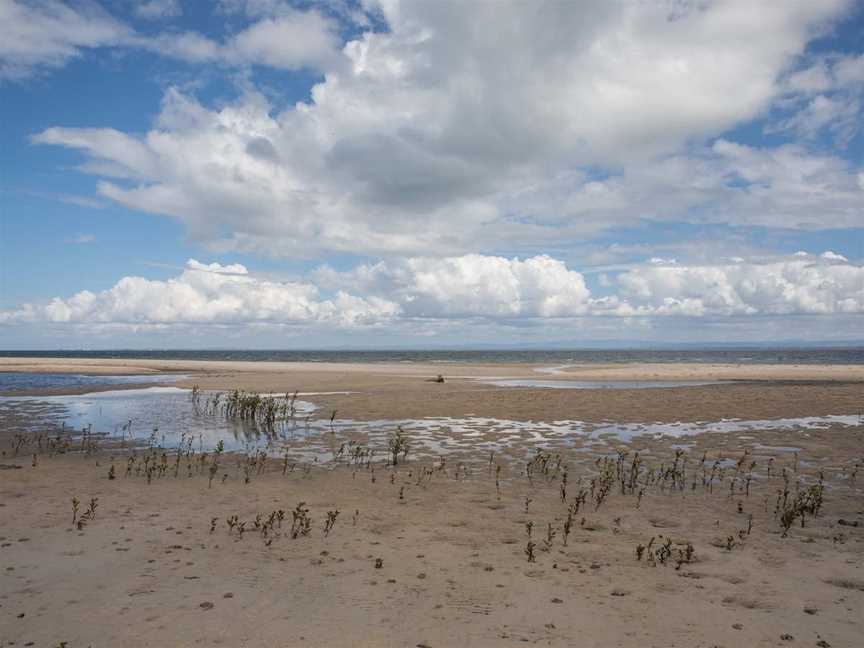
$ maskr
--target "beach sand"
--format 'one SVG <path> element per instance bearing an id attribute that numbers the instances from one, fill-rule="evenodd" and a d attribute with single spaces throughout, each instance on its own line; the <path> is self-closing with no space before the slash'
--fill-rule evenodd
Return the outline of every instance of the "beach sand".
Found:
<path id="1" fill-rule="evenodd" d="M 600 448 L 581 438 L 550 445 L 546 471 L 538 461 L 525 473 L 537 445 L 526 441 L 493 456 L 464 448 L 444 459 L 412 451 L 398 466 L 384 466 L 386 448 L 380 446 L 372 464 L 324 453 L 316 462 L 285 464 L 278 456 L 252 465 L 242 453 L 222 457 L 209 487 L 211 458 L 166 456 L 171 465 L 148 481 L 141 448 L 127 477 L 130 451 L 104 441 L 93 452 L 52 452 L 45 437 L 13 438 L 13 424 L 4 420 L 0 438 L 0 645 L 66 646 L 498 646 L 859 646 L 864 626 L 864 472 L 860 473 L 864 426 L 703 433 L 683 438 L 604 438 Z M 0 369 L 115 373 L 178 372 L 203 388 L 352 393 L 309 395 L 325 420 L 333 409 L 348 419 L 485 416 L 516 421 L 718 421 L 724 418 L 766 419 L 858 413 L 864 402 L 862 367 L 802 366 L 639 365 L 570 367 L 550 374 L 533 365 L 346 365 L 1 359 Z M 747 382 L 666 389 L 570 390 L 500 388 L 478 381 L 478 377 L 583 380 L 741 380 Z M 818 516 L 796 521 L 785 538 L 775 510 L 786 472 L 790 500 L 824 479 L 824 501 Z M 644 463 L 634 488 L 621 487 L 614 452 L 623 451 L 625 483 L 636 451 Z M 292 510 L 304 501 L 312 520 L 309 534 L 291 538 Z M 96 517 L 77 529 L 70 498 L 80 499 L 79 517 L 96 496 Z M 285 520 L 264 536 L 253 521 L 283 509 Z M 565 546 L 562 529 L 579 493 L 584 494 Z M 341 428 L 333 434 L 332 444 L 366 441 Z M 602 457 L 611 457 L 609 491 L 604 498 Z M 242 536 L 225 522 L 233 514 L 247 525 Z M 662 564 L 656 551 L 671 539 L 672 557 Z M 326 512 L 339 510 L 334 527 L 325 538 Z M 687 465 L 675 463 L 675 451 L 686 451 Z M 525 553 L 529 542 L 535 543 L 533 563 Z M 428 382 L 442 372 L 445 384 Z"/>

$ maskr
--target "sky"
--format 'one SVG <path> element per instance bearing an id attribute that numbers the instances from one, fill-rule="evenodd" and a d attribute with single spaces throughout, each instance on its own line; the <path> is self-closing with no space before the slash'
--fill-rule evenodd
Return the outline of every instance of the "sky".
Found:
<path id="1" fill-rule="evenodd" d="M 355 348 L 528 345 L 779 343 L 861 343 L 864 332 L 864 0 L 673 0 L 489 1 L 329 0 L 81 0 L 0 0 L 0 348 Z"/>

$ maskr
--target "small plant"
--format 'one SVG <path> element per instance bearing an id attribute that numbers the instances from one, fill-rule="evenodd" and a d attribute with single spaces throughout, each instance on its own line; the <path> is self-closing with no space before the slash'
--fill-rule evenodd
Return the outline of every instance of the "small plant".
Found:
<path id="1" fill-rule="evenodd" d="M 525 552 L 528 563 L 532 563 L 536 562 L 535 548 L 536 546 L 534 542 L 530 541 L 526 544 Z"/>
<path id="2" fill-rule="evenodd" d="M 292 513 L 293 518 L 291 532 L 292 539 L 296 539 L 299 535 L 307 536 L 311 529 L 311 519 L 309 516 L 309 509 L 305 507 L 305 502 L 300 502 Z"/>
<path id="3" fill-rule="evenodd" d="M 232 531 L 236 528 L 239 522 L 237 515 L 233 515 L 226 518 L 226 523 L 229 529 L 229 536 Z"/>
<path id="4" fill-rule="evenodd" d="M 560 488 L 560 494 L 562 503 L 566 502 L 567 498 L 568 471 L 565 469 L 562 476 L 562 480 Z"/>
<path id="5" fill-rule="evenodd" d="M 661 564 L 665 564 L 668 559 L 672 556 L 672 542 L 670 538 L 666 538 L 662 545 L 655 551 L 655 556 L 657 560 Z"/>
<path id="6" fill-rule="evenodd" d="M 568 510 L 568 515 L 564 522 L 563 527 L 563 545 L 567 547 L 568 538 L 571 532 L 572 526 L 574 519 L 575 513 L 572 506 Z"/>
<path id="7" fill-rule="evenodd" d="M 557 535 L 558 529 L 548 522 L 547 528 L 547 532 L 546 536 L 543 540 L 543 550 L 548 553 L 551 549 L 554 541 L 554 539 Z"/>
<path id="8" fill-rule="evenodd" d="M 683 564 L 692 562 L 695 551 L 692 544 L 688 542 L 683 550 L 679 549 L 677 550 L 678 556 L 676 560 L 676 564 L 675 569 L 679 571 Z"/>
<path id="9" fill-rule="evenodd" d="M 108 479 L 110 480 L 114 480 L 116 476 L 115 473 L 115 467 L 113 463 L 110 466 L 108 474 Z"/>
<path id="10" fill-rule="evenodd" d="M 778 496 L 778 508 L 774 510 L 780 512 L 779 521 L 783 530 L 782 537 L 786 537 L 796 519 L 800 517 L 802 529 L 805 525 L 805 515 L 809 514 L 814 517 L 818 515 L 823 503 L 824 485 L 821 471 L 818 482 L 805 490 L 797 492 L 791 504 L 785 496 L 781 504 Z"/>
<path id="11" fill-rule="evenodd" d="M 98 498 L 94 497 L 90 501 L 88 508 L 77 520 L 77 525 L 78 530 L 82 530 L 89 522 L 95 519 L 96 511 L 98 504 Z M 77 500 L 73 499 L 73 511 L 77 513 Z"/>
<path id="12" fill-rule="evenodd" d="M 80 503 L 77 497 L 73 497 L 71 500 L 73 512 L 73 517 L 72 524 L 74 525 L 77 520 Z"/>
<path id="13" fill-rule="evenodd" d="M 398 465 L 399 456 L 401 453 L 403 461 L 405 460 L 409 451 L 409 447 L 408 440 L 401 426 L 398 426 L 396 432 L 391 438 L 388 443 L 388 451 L 391 457 L 391 464 L 394 466 Z"/>
<path id="14" fill-rule="evenodd" d="M 329 534 L 335 524 L 337 518 L 339 514 L 339 510 L 327 511 L 327 517 L 325 522 L 324 531 L 324 537 L 326 538 Z"/>

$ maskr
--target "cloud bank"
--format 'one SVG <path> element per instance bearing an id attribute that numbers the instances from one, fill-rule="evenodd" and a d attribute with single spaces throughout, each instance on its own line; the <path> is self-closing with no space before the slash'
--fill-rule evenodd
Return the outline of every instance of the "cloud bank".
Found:
<path id="1" fill-rule="evenodd" d="M 103 292 L 84 291 L 40 305 L 28 304 L 19 309 L 0 312 L 0 323 L 46 322 L 76 325 L 159 326 L 188 325 L 247 326 L 261 324 L 280 326 L 324 326 L 341 329 L 390 325 L 421 320 L 482 320 L 520 326 L 557 319 L 603 317 L 654 318 L 673 316 L 692 317 L 750 315 L 829 314 L 864 315 L 864 269 L 829 251 L 818 257 L 801 253 L 792 257 L 761 261 L 731 260 L 722 264 L 689 266 L 656 259 L 621 273 L 614 282 L 616 293 L 593 296 L 582 275 L 547 255 L 525 259 L 472 255 L 444 258 L 410 258 L 359 266 L 344 274 L 322 266 L 306 280 L 278 281 L 255 277 L 242 265 L 204 264 L 191 259 L 181 274 L 166 281 L 127 276 Z"/>

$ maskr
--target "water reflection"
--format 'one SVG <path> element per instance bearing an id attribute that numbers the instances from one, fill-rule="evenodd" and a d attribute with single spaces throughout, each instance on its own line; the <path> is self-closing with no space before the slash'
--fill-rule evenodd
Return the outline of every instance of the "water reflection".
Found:
<path id="1" fill-rule="evenodd" d="M 386 419 L 366 421 L 342 419 L 317 418 L 316 407 L 301 394 L 295 404 L 297 415 L 268 427 L 197 412 L 188 390 L 171 387 L 155 387 L 69 396 L 29 397 L 0 397 L 0 421 L 16 415 L 28 431 L 46 431 L 46 426 L 77 430 L 87 429 L 120 442 L 174 448 L 191 438 L 197 451 L 212 451 L 221 440 L 226 450 L 263 450 L 272 455 L 286 454 L 297 461 L 324 461 L 340 454 L 345 457 L 355 447 L 377 448 L 382 458 L 388 439 L 401 426 L 410 439 L 412 456 L 464 455 L 479 456 L 494 452 L 515 457 L 536 446 L 601 453 L 608 452 L 619 444 L 637 439 L 683 438 L 707 432 L 744 433 L 755 431 L 785 431 L 826 429 L 832 426 L 848 427 L 862 425 L 858 415 L 847 415 L 760 420 L 727 419 L 710 422 L 591 423 L 577 420 L 543 421 L 521 421 L 480 417 L 429 417 L 421 419 Z"/>
<path id="2" fill-rule="evenodd" d="M 169 374 L 165 373 L 155 374 L 120 375 L 90 375 L 70 373 L 14 372 L 0 372 L 0 392 L 25 391 L 47 389 L 64 389 L 91 388 L 95 386 L 132 385 L 140 385 L 158 383 L 170 383 L 187 378 L 186 374 Z"/>

